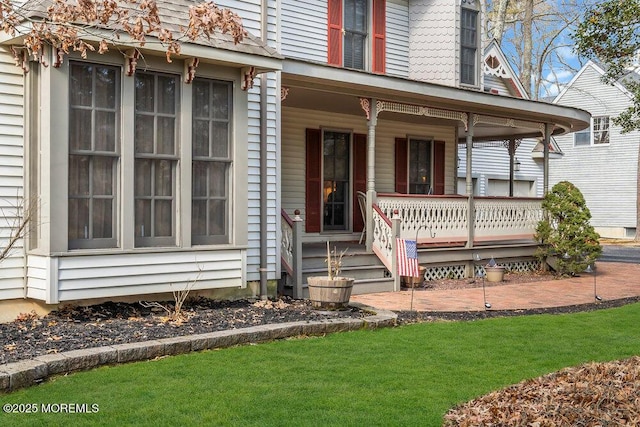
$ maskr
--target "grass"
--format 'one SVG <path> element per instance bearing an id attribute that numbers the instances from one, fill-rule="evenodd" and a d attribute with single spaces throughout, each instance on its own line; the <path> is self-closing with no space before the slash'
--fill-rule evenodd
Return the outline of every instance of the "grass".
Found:
<path id="1" fill-rule="evenodd" d="M 100 412 L 89 414 L 0 414 L 0 425 L 148 425 L 152 426 L 177 425 L 292 425 L 410 425 L 437 426 L 448 409 L 456 404 L 519 381 L 585 362 L 621 359 L 640 354 L 640 303 L 620 308 L 568 315 L 547 315 L 494 319 L 471 322 L 446 322 L 411 325 L 398 328 L 335 334 L 319 338 L 298 339 L 198 353 L 133 364 L 109 367 L 57 378 L 39 386 L 0 396 L 1 403 L 98 403 Z"/>

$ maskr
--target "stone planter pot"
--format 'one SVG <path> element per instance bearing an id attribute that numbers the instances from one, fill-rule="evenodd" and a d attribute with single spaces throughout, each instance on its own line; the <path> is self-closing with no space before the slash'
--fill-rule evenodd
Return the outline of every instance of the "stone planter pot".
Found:
<path id="1" fill-rule="evenodd" d="M 315 277 L 308 277 L 307 282 L 308 282 L 309 298 L 314 308 L 329 309 L 340 309 L 346 307 L 348 304 L 352 290 L 354 278 L 338 277 L 330 279 L 326 276 L 317 276 Z"/>
<path id="2" fill-rule="evenodd" d="M 504 266 L 495 266 L 491 267 L 489 266 L 485 266 L 486 276 L 486 280 L 489 282 L 499 282 L 503 281 L 504 276 L 505 268 Z"/>

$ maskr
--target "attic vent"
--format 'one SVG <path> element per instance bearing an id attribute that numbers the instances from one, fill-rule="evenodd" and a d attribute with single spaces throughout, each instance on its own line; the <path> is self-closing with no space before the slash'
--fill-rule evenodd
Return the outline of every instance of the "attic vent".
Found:
<path id="1" fill-rule="evenodd" d="M 497 57 L 496 57 L 492 55 L 488 57 L 485 62 L 489 68 L 494 69 L 500 66 L 500 62 Z"/>

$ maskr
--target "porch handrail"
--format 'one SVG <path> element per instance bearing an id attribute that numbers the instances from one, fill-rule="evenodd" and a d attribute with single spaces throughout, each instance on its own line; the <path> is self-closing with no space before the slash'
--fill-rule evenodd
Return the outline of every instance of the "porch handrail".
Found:
<path id="1" fill-rule="evenodd" d="M 372 208 L 373 214 L 373 251 L 389 271 L 393 272 L 392 258 L 393 252 L 393 245 L 395 241 L 395 237 L 393 233 L 392 221 L 381 209 L 377 204 L 373 204 Z"/>
<path id="2" fill-rule="evenodd" d="M 451 195 L 415 195 L 378 193 L 378 204 L 385 215 L 389 216 L 393 212 L 397 210 L 401 219 L 400 234 L 401 238 L 413 239 L 417 238 L 419 243 L 458 242 L 466 242 L 468 238 L 468 200 L 467 196 Z"/>
<path id="3" fill-rule="evenodd" d="M 281 228 L 282 232 L 281 241 L 281 269 L 283 266 L 291 279 L 293 287 L 293 298 L 302 298 L 302 220 L 299 215 L 299 210 L 294 211 L 295 217 L 292 219 L 283 208 L 281 211 Z"/>
<path id="4" fill-rule="evenodd" d="M 281 263 L 289 275 L 293 275 L 293 232 L 294 224 L 293 220 L 284 209 L 281 209 L 281 228 L 282 232 L 281 241 Z"/>

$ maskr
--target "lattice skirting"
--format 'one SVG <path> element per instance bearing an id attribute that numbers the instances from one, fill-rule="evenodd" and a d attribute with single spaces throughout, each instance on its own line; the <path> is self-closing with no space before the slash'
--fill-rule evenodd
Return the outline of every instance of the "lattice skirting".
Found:
<path id="1" fill-rule="evenodd" d="M 434 267 L 426 267 L 425 280 L 428 281 L 438 280 L 445 279 L 460 279 L 465 278 L 466 267 L 463 263 L 459 265 L 450 265 Z"/>
<path id="2" fill-rule="evenodd" d="M 498 264 L 505 267 L 506 271 L 511 272 L 523 272 L 536 271 L 541 268 L 541 264 L 539 260 L 530 259 L 532 260 L 525 260 L 509 262 L 503 263 L 498 261 Z M 478 275 L 480 273 L 485 273 L 484 269 L 484 265 L 475 265 L 474 270 L 474 275 Z"/>
<path id="3" fill-rule="evenodd" d="M 447 279 L 462 279 L 466 277 L 466 264 L 459 264 L 457 265 L 449 265 L 426 267 L 425 280 L 429 281 Z M 499 261 L 499 265 L 505 266 L 507 271 L 514 272 L 523 272 L 539 270 L 541 265 L 539 260 L 530 259 L 532 260 L 523 260 L 503 263 Z M 475 265 L 474 270 L 474 275 L 478 275 L 480 273 L 484 273 L 484 265 Z"/>

